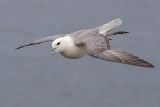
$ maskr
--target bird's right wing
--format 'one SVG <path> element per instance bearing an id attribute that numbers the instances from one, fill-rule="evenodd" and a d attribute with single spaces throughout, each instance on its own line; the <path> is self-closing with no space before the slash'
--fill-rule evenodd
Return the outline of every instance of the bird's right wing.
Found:
<path id="1" fill-rule="evenodd" d="M 71 34 L 72 35 L 73 35 L 74 40 L 75 45 L 82 45 L 84 41 L 85 40 L 87 39 L 85 38 L 89 38 L 91 37 L 100 35 L 103 36 L 110 36 L 118 34 L 124 34 L 129 32 L 122 31 L 111 33 L 112 30 L 120 25 L 121 25 L 122 21 L 119 19 L 115 19 L 105 24 L 95 28 L 87 30 L 82 30 L 78 35 L 77 34 L 75 33 Z M 74 34 L 76 34 L 77 36 L 75 36 Z"/>
<path id="2" fill-rule="evenodd" d="M 61 34 L 59 35 L 51 36 L 39 39 L 33 42 L 20 46 L 15 49 L 16 50 L 27 46 L 39 44 L 44 42 L 53 41 L 58 38 L 61 37 L 63 37 L 67 34 Z"/>
<path id="3" fill-rule="evenodd" d="M 122 19 L 121 21 L 118 17 L 117 19 L 115 19 L 103 25 L 96 28 L 95 29 L 99 30 L 99 33 L 104 35 L 105 36 L 109 34 L 113 29 L 121 25 L 122 23 Z"/>

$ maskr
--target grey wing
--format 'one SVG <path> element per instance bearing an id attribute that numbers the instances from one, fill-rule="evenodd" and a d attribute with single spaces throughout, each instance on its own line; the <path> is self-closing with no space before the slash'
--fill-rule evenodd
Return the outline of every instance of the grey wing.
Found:
<path id="1" fill-rule="evenodd" d="M 86 40 L 85 43 L 87 54 L 93 57 L 98 58 L 104 60 L 115 62 L 126 64 L 137 66 L 145 67 L 149 67 L 153 68 L 154 66 L 148 62 L 141 59 L 136 56 L 135 56 L 131 54 L 127 54 L 129 53 L 119 50 L 110 50 L 109 44 L 109 40 L 106 37 L 102 36 L 97 36 Z"/>
<path id="2" fill-rule="evenodd" d="M 112 30 L 120 25 L 122 22 L 120 19 L 115 19 L 105 24 L 95 28 L 87 30 L 83 30 L 83 32 L 81 32 L 78 36 L 74 36 L 74 41 L 75 45 L 82 45 L 84 40 L 87 38 L 88 38 L 99 35 L 108 36 L 119 34 L 128 33 L 128 32 L 121 31 L 123 32 L 121 32 L 111 33 Z"/>
<path id="3" fill-rule="evenodd" d="M 122 23 L 122 21 L 118 18 L 116 19 L 115 19 L 103 25 L 96 28 L 95 29 L 99 30 L 99 33 L 104 35 L 105 36 L 109 34 L 110 34 L 111 31 L 115 28 L 121 25 Z"/>
<path id="4" fill-rule="evenodd" d="M 15 49 L 15 50 L 28 46 L 39 44 L 44 42 L 53 41 L 58 38 L 61 37 L 63 37 L 67 34 L 61 34 L 59 35 L 51 36 L 39 39 L 33 42 L 20 46 Z"/>

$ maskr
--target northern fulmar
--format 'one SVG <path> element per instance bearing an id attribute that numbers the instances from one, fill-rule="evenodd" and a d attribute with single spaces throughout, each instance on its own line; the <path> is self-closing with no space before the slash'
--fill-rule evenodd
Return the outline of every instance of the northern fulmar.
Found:
<path id="1" fill-rule="evenodd" d="M 51 55 L 54 55 L 55 53 L 59 53 L 65 57 L 68 58 L 73 59 L 77 59 L 85 55 L 89 55 L 95 58 L 98 58 L 104 60 L 121 63 L 126 64 L 143 67 L 148 67 L 153 68 L 154 66 L 148 62 L 143 60 L 138 57 L 123 51 L 119 50 L 112 49 L 111 50 L 109 41 L 112 40 L 107 37 L 110 36 L 118 34 L 124 34 L 129 32 L 121 31 L 120 31 L 112 33 L 111 31 L 118 26 L 121 25 L 122 21 L 119 19 L 115 19 L 103 25 L 92 29 L 84 30 L 77 31 L 70 34 L 62 34 L 51 36 L 37 40 L 28 44 L 17 47 L 16 50 L 24 47 L 27 46 L 39 44 L 44 42 L 53 41 L 52 44 L 52 51 Z"/>

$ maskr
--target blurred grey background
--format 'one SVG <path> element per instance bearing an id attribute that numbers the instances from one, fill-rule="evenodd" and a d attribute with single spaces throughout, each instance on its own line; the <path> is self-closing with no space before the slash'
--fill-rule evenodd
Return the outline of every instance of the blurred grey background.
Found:
<path id="1" fill-rule="evenodd" d="M 0 0 L 0 107 L 160 107 L 160 64 L 160 22 L 159 24 L 160 16 L 159 12 L 160 10 L 160 0 L 90 0 Z M 61 33 L 70 33 L 79 30 L 93 28 L 110 21 L 116 18 L 119 18 L 123 20 L 123 25 L 119 27 L 114 31 L 123 30 L 131 32 L 126 35 L 119 35 L 112 37 L 111 48 L 124 50 L 152 63 L 157 68 L 153 69 L 132 66 L 116 63 L 104 61 L 87 56 L 77 60 L 67 59 L 58 54 L 51 56 L 51 42 L 35 46 L 23 48 L 23 49 L 15 51 L 14 49 L 18 46 L 35 40 L 44 37 Z"/>

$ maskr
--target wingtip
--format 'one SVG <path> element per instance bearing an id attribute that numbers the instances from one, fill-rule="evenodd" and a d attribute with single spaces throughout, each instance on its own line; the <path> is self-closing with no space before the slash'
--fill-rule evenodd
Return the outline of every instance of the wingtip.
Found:
<path id="1" fill-rule="evenodd" d="M 155 66 L 151 64 L 147 67 L 151 68 L 155 68 Z"/>
<path id="2" fill-rule="evenodd" d="M 18 47 L 13 50 L 18 50 L 20 48 Z"/>
<path id="3" fill-rule="evenodd" d="M 19 48 L 15 48 L 14 50 L 19 50 L 21 48 L 17 47 Z"/>
<path id="4" fill-rule="evenodd" d="M 118 22 L 121 24 L 122 24 L 122 20 L 120 18 L 118 18 L 116 19 L 114 20 Z"/>
<path id="5" fill-rule="evenodd" d="M 17 50 L 24 47 L 25 46 L 20 46 L 16 48 L 13 50 Z"/>
<path id="6" fill-rule="evenodd" d="M 34 45 L 34 43 L 28 43 L 30 44 L 23 45 L 16 48 L 15 50 L 17 50 L 27 46 Z M 38 42 L 37 44 L 39 44 Z"/>
<path id="7" fill-rule="evenodd" d="M 154 68 L 155 68 L 155 66 L 148 62 L 143 62 L 145 63 L 141 63 L 144 65 L 140 65 L 141 67 Z"/>

